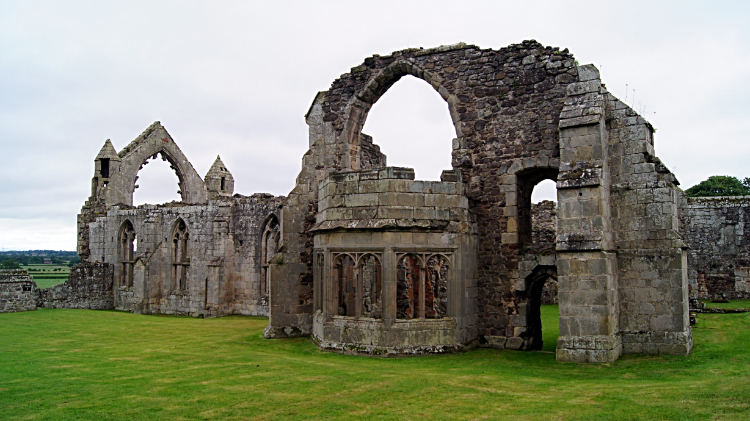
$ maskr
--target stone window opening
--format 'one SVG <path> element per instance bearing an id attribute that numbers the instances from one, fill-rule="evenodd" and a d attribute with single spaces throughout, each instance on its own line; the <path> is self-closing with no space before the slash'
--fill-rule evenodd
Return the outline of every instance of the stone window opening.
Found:
<path id="1" fill-rule="evenodd" d="M 220 188 L 221 191 L 224 191 L 225 189 L 225 187 L 226 177 L 221 177 Z"/>
<path id="2" fill-rule="evenodd" d="M 334 301 L 337 306 L 337 310 L 336 314 L 343 316 L 356 317 L 356 292 L 355 288 L 356 282 L 354 278 L 355 267 L 354 258 L 348 254 L 340 255 L 336 260 L 333 267 L 335 280 L 334 291 Z"/>
<path id="3" fill-rule="evenodd" d="M 135 246 L 136 234 L 132 223 L 127 219 L 122 225 L 120 230 L 119 241 L 120 269 L 119 277 L 120 279 L 120 286 L 129 288 L 133 286 L 134 275 L 133 274 L 135 254 Z"/>
<path id="4" fill-rule="evenodd" d="M 382 318 L 383 308 L 383 299 L 382 292 L 383 288 L 382 259 L 382 253 L 364 252 L 366 253 L 344 253 L 334 257 L 334 301 L 336 305 L 336 314 L 340 316 L 353 317 L 361 317 L 378 319 Z"/>
<path id="5" fill-rule="evenodd" d="M 534 215 L 532 215 L 532 195 L 536 187 L 542 182 L 546 180 L 556 181 L 559 170 L 555 168 L 531 168 L 516 174 L 517 178 L 517 185 L 516 200 L 518 212 L 517 220 L 518 240 L 521 245 L 529 245 L 533 244 L 541 246 L 544 243 L 552 244 L 554 250 L 555 235 L 554 226 L 550 237 L 549 232 L 541 236 L 534 234 L 539 234 L 539 230 L 535 233 L 533 221 L 534 221 Z"/>
<path id="6" fill-rule="evenodd" d="M 187 197 L 184 193 L 185 187 L 184 178 L 180 169 L 175 160 L 170 157 L 166 152 L 160 151 L 148 156 L 141 164 L 133 181 L 133 206 L 149 203 L 166 203 L 172 201 L 186 201 Z M 161 158 L 162 162 L 157 161 L 157 158 Z M 148 165 L 153 161 L 154 165 Z"/>
<path id="7" fill-rule="evenodd" d="M 261 236 L 261 283 L 260 287 L 262 300 L 267 300 L 270 292 L 270 263 L 278 248 L 280 241 L 280 226 L 277 218 L 273 215 L 267 222 Z M 221 179 L 223 184 L 224 178 Z"/>
<path id="8" fill-rule="evenodd" d="M 174 288 L 178 290 L 187 290 L 187 285 L 188 270 L 190 265 L 190 259 L 188 254 L 189 234 L 187 226 L 183 220 L 179 219 L 175 226 L 172 237 L 172 276 Z"/>
<path id="9" fill-rule="evenodd" d="M 361 132 L 370 135 L 375 147 L 387 156 L 388 165 L 414 168 L 417 180 L 439 180 L 443 170 L 452 169 L 453 140 L 456 136 L 456 129 L 450 114 L 448 104 L 430 84 L 415 76 L 408 74 L 396 78 L 371 107 Z M 371 155 L 368 151 L 372 144 L 359 144 L 361 169 L 370 168 Z"/>
<path id="10" fill-rule="evenodd" d="M 442 318 L 447 316 L 448 275 L 450 267 L 449 259 L 445 256 L 440 254 L 426 255 L 419 255 L 411 253 L 405 253 L 398 258 L 397 275 L 397 319 L 411 319 Z"/>
<path id="11" fill-rule="evenodd" d="M 101 159 L 100 160 L 100 173 L 103 179 L 104 178 L 109 178 L 109 169 L 110 159 L 108 158 L 103 158 Z"/>
<path id="12" fill-rule="evenodd" d="M 358 317 L 377 318 L 382 318 L 383 303 L 382 302 L 382 269 L 380 256 L 373 254 L 365 254 L 359 258 L 357 273 L 357 279 L 356 288 L 362 290 L 361 297 L 357 301 L 362 303 L 360 308 L 357 312 Z"/>

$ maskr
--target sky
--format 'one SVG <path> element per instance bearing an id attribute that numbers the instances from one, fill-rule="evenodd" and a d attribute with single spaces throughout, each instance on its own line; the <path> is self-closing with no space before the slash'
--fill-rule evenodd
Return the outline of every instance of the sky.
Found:
<path id="1" fill-rule="evenodd" d="M 750 144 L 750 2 L 744 1 L 507 1 L 265 1 L 23 1 L 0 1 L 0 250 L 50 249 L 76 250 L 76 216 L 89 195 L 95 157 L 107 138 L 119 151 L 155 121 L 161 121 L 199 173 L 205 175 L 218 154 L 235 178 L 235 192 L 247 195 L 260 191 L 285 196 L 293 187 L 309 142 L 304 116 L 317 92 L 327 90 L 335 79 L 368 57 L 412 47 L 428 48 L 460 42 L 496 49 L 528 39 L 571 50 L 580 64 L 595 63 L 608 90 L 638 110 L 656 127 L 655 151 L 686 189 L 712 175 L 749 176 Z M 451 140 L 455 135 L 445 102 L 424 81 L 405 76 L 374 105 L 364 129 L 387 156 L 389 165 L 414 167 L 419 179 L 438 179 L 441 171 L 450 167 Z M 140 171 L 134 203 L 162 203 L 177 199 L 177 178 L 160 159 Z M 554 189 L 535 189 L 535 199 L 554 198 Z"/>

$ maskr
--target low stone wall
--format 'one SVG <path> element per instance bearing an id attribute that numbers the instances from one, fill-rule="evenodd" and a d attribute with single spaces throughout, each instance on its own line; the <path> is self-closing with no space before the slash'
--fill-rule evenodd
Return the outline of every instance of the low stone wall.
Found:
<path id="1" fill-rule="evenodd" d="M 113 280 L 113 266 L 105 263 L 93 263 L 84 262 L 72 268 L 68 280 L 63 284 L 37 291 L 36 298 L 36 306 L 46 308 L 70 308 L 103 310 L 114 309 Z"/>
<path id="2" fill-rule="evenodd" d="M 25 311 L 36 310 L 37 306 L 34 299 L 34 295 L 37 290 L 37 286 L 28 274 L 26 270 L 19 270 L 14 269 L 10 270 L 0 270 L 0 313 L 5 313 Z"/>

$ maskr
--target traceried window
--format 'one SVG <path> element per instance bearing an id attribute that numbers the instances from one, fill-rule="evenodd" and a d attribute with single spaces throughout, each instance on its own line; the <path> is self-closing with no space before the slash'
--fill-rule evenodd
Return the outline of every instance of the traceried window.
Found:
<path id="1" fill-rule="evenodd" d="M 274 215 L 267 222 L 262 234 L 261 239 L 261 297 L 267 297 L 270 292 L 270 262 L 277 250 L 280 242 L 280 226 L 277 219 Z"/>
<path id="2" fill-rule="evenodd" d="M 343 253 L 335 256 L 333 270 L 334 294 L 333 299 L 336 305 L 336 314 L 343 316 L 374 318 L 382 318 L 383 307 L 382 284 L 382 253 L 365 253 Z"/>
<path id="3" fill-rule="evenodd" d="M 183 220 L 179 219 L 175 225 L 172 237 L 172 276 L 174 288 L 178 290 L 187 290 L 187 282 L 188 272 L 190 264 L 190 260 L 188 252 L 189 244 L 189 234 L 187 226 Z"/>
<path id="4" fill-rule="evenodd" d="M 136 234 L 132 223 L 127 219 L 121 226 L 119 237 L 120 274 L 119 278 L 120 282 L 120 286 L 129 287 L 133 287 L 133 278 L 134 258 Z"/>
<path id="5" fill-rule="evenodd" d="M 438 254 L 431 255 L 407 253 L 399 257 L 397 269 L 397 318 L 402 319 L 427 318 L 444 318 L 447 314 L 447 299 L 448 277 L 450 263 L 446 256 Z"/>

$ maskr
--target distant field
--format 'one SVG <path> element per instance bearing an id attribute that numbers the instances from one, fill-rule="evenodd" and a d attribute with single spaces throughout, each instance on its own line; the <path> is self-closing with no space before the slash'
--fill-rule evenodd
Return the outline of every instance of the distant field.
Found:
<path id="1" fill-rule="evenodd" d="M 67 280 L 70 270 L 69 266 L 63 265 L 39 264 L 32 264 L 30 265 L 23 265 L 22 268 L 27 270 L 32 277 L 39 288 L 48 288 L 63 283 Z M 56 271 L 52 269 L 60 269 Z"/>
<path id="2" fill-rule="evenodd" d="M 34 280 L 38 288 L 43 289 L 49 288 L 54 286 L 57 285 L 62 284 L 68 279 L 66 278 L 59 278 L 43 279 L 39 279 L 35 277 Z"/>
<path id="3" fill-rule="evenodd" d="M 66 265 L 39 264 L 38 264 L 33 264 L 29 265 L 22 265 L 22 268 L 28 271 L 33 274 L 55 274 L 64 273 L 66 274 L 70 272 L 70 268 Z M 57 269 L 56 271 L 52 269 Z"/>
<path id="4" fill-rule="evenodd" d="M 593 365 L 556 362 L 552 353 L 483 349 L 461 354 L 387 359 L 340 355 L 318 351 L 307 338 L 264 340 L 261 331 L 267 324 L 266 318 L 237 316 L 214 319 L 135 315 L 123 312 L 43 309 L 33 312 L 0 314 L 0 417 L 4 420 L 169 420 L 384 419 L 464 420 L 473 419 L 547 420 L 747 420 L 750 413 L 750 314 L 703 314 L 693 332 L 696 347 L 689 357 L 629 355 L 612 364 Z M 556 323 L 556 306 L 542 307 L 546 350 L 553 341 L 548 329 Z"/>

